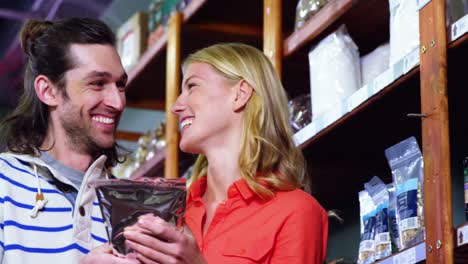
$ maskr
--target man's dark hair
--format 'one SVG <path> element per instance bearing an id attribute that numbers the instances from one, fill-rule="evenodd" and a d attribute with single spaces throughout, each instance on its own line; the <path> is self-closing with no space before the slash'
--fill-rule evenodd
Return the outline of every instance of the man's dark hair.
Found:
<path id="1" fill-rule="evenodd" d="M 48 106 L 37 98 L 34 86 L 35 78 L 39 75 L 45 75 L 56 86 L 61 90 L 63 97 L 68 97 L 65 88 L 65 73 L 74 68 L 73 61 L 70 52 L 70 45 L 75 44 L 101 44 L 115 46 L 115 36 L 111 29 L 104 23 L 98 20 L 86 18 L 70 18 L 65 20 L 53 21 L 44 21 L 30 20 L 26 22 L 21 31 L 21 44 L 27 59 L 24 77 L 24 89 L 16 109 L 0 123 L 0 146 L 4 146 L 10 151 L 15 153 L 37 155 L 45 138 L 48 126 L 49 113 Z M 118 161 L 117 150 L 117 144 L 111 148 L 103 150 L 98 153 L 92 153 L 94 159 L 103 154 L 107 155 L 108 159 L 106 163 L 107 167 L 115 165 Z"/>

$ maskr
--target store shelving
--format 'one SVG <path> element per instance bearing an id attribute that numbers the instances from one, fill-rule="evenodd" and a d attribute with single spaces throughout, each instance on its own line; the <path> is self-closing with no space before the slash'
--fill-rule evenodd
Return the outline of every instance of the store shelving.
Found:
<path id="1" fill-rule="evenodd" d="M 335 22 L 357 2 L 359 2 L 355 0 L 344 0 L 340 1 L 335 1 L 331 2 L 325 6 L 322 10 L 312 17 L 305 23 L 303 27 L 289 35 L 284 41 L 284 45 L 283 54 L 286 57 L 290 55 L 300 48 L 304 46 L 308 42 L 315 38 L 321 33 L 327 29 L 331 24 Z"/>
<path id="2" fill-rule="evenodd" d="M 129 77 L 127 87 L 130 104 L 135 104 L 134 100 L 141 104 L 141 101 L 153 101 L 152 105 L 156 105 L 156 107 L 150 107 L 160 110 L 164 110 L 165 93 L 164 92 L 164 78 L 161 78 L 165 71 L 163 66 L 166 64 L 160 62 L 165 62 L 165 54 L 164 50 L 167 44 L 167 30 L 166 30 L 159 39 L 144 52 L 139 61 L 128 73 Z M 192 0 L 182 11 L 183 23 L 187 23 L 207 1 L 205 0 Z M 148 99 L 146 98 L 141 99 L 140 94 L 140 89 L 151 90 L 155 94 Z M 151 105 L 151 103 L 146 103 L 147 105 Z M 153 89 L 149 88 L 148 86 L 153 87 Z"/>
<path id="3" fill-rule="evenodd" d="M 426 253 L 425 246 L 426 246 L 424 242 L 422 242 L 417 245 L 404 250 L 395 254 L 391 256 L 375 262 L 377 264 L 401 264 L 418 263 L 422 261 L 426 260 Z"/>
<path id="4" fill-rule="evenodd" d="M 379 175 L 386 182 L 391 181 L 391 174 L 383 153 L 386 148 L 410 136 L 415 136 L 423 150 L 439 154 L 450 148 L 450 144 L 438 144 L 445 139 L 438 126 L 438 113 L 425 113 L 422 109 L 431 109 L 432 104 L 440 113 L 444 113 L 432 96 L 427 94 L 430 85 L 427 80 L 441 81 L 439 87 L 444 94 L 444 71 L 439 71 L 445 60 L 431 50 L 422 55 L 418 46 L 413 52 L 381 74 L 371 83 L 363 87 L 341 103 L 339 107 L 314 118 L 313 122 L 293 136 L 308 160 L 310 178 L 314 195 L 326 209 L 338 209 L 349 208 L 354 211 L 358 211 L 357 193 L 373 175 Z M 284 39 L 277 52 L 283 56 L 282 78 L 286 90 L 291 97 L 310 92 L 307 54 L 312 46 L 343 23 L 347 26 L 348 31 L 360 49 L 361 55 L 365 55 L 389 39 L 389 9 L 387 0 L 334 0 L 313 17 L 299 31 L 293 32 L 294 17 L 297 1 L 264 0 L 270 2 L 282 2 L 282 28 Z M 261 28 L 271 25 L 261 25 L 261 4 L 250 1 L 202 1 L 192 0 L 188 7 L 192 9 L 183 17 L 181 58 L 197 49 L 217 42 L 230 41 L 246 42 L 260 48 L 262 44 Z M 447 234 L 441 235 L 438 230 L 452 230 L 452 226 L 448 227 L 446 222 L 440 222 L 437 210 L 444 204 L 439 195 L 440 189 L 433 189 L 432 193 L 438 200 L 428 206 L 428 210 L 435 214 L 428 226 L 428 240 L 413 247 L 382 260 L 378 263 L 411 263 L 425 260 L 427 248 L 431 247 L 435 250 L 428 256 L 427 263 L 451 263 L 451 253 L 455 253 L 455 259 L 460 261 L 467 246 L 453 247 L 447 240 Z M 141 62 L 130 74 L 129 100 L 133 103 L 146 100 L 163 102 L 165 94 L 165 59 L 166 36 L 164 37 L 143 55 Z M 447 30 L 449 56 L 456 57 L 466 53 L 468 40 L 467 27 L 468 19 L 466 15 Z M 440 10 L 443 0 L 431 0 L 420 13 L 423 22 L 433 18 L 440 25 L 440 17 L 431 13 Z M 463 70 L 448 61 L 449 86 L 464 80 L 452 77 L 464 74 Z M 442 33 L 428 30 L 428 23 L 420 23 L 423 44 L 428 45 L 427 37 L 438 40 Z M 428 165 L 427 175 L 446 175 L 445 168 L 426 160 Z M 160 167 L 165 157 L 160 153 L 158 161 L 141 168 L 140 174 L 144 175 L 146 171 Z M 434 239 L 439 236 L 444 240 L 441 250 L 435 249 Z M 429 118 L 412 117 L 407 114 L 428 114 Z M 441 178 L 429 178 L 438 184 Z M 264 43 L 273 36 L 263 36 Z M 428 130 L 427 123 L 437 124 Z M 427 144 L 428 137 L 436 141 Z M 466 230 L 467 226 L 461 226 L 458 230 Z M 438 156 L 425 155 L 425 159 Z M 442 179 L 442 186 L 448 179 Z M 358 233 L 355 238 L 357 245 Z"/>
<path id="5" fill-rule="evenodd" d="M 132 173 L 132 178 L 143 177 L 164 177 L 162 168 L 164 167 L 165 151 L 164 149 L 161 149 L 156 152 L 152 158 L 148 160 L 144 163 L 136 170 Z"/>
<path id="6" fill-rule="evenodd" d="M 341 123 L 345 121 L 380 98 L 393 89 L 399 87 L 401 83 L 412 77 L 419 72 L 419 49 L 415 49 L 403 59 L 376 77 L 373 81 L 359 89 L 332 109 L 317 117 L 306 127 L 295 133 L 294 140 L 299 147 L 303 148 L 315 140 L 319 140 L 322 135 L 332 130 Z"/>

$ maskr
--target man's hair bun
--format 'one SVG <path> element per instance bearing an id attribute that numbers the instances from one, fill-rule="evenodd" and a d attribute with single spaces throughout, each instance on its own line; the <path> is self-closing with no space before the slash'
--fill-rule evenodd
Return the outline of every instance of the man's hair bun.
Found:
<path id="1" fill-rule="evenodd" d="M 35 42 L 35 40 L 41 36 L 51 27 L 53 23 L 49 21 L 48 21 L 29 20 L 23 27 L 20 35 L 21 45 L 24 52 L 29 56 L 34 55 L 32 54 L 31 53 L 31 44 Z"/>

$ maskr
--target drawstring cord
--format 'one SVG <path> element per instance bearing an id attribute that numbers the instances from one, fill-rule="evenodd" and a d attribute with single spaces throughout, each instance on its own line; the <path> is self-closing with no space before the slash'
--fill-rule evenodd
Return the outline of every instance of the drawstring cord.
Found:
<path id="1" fill-rule="evenodd" d="M 31 218 L 35 218 L 40 210 L 42 210 L 45 206 L 48 201 L 44 196 L 41 190 L 40 184 L 39 177 L 37 173 L 37 168 L 35 164 L 33 164 L 35 176 L 37 181 L 37 186 L 36 201 L 35 206 L 31 209 L 30 216 Z"/>

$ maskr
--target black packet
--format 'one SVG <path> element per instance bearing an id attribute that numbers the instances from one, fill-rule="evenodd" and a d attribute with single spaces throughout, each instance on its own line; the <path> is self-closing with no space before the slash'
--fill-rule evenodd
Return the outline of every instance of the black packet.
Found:
<path id="1" fill-rule="evenodd" d="M 185 211 L 186 199 L 186 179 L 143 178 L 135 179 L 119 179 L 103 180 L 97 181 L 92 184 L 95 187 L 107 229 L 108 237 L 116 251 L 124 255 L 133 251 L 126 246 L 123 234 L 124 228 L 135 224 L 138 220 L 139 216 L 150 213 L 161 218 L 179 228 L 183 227 L 183 219 Z"/>

